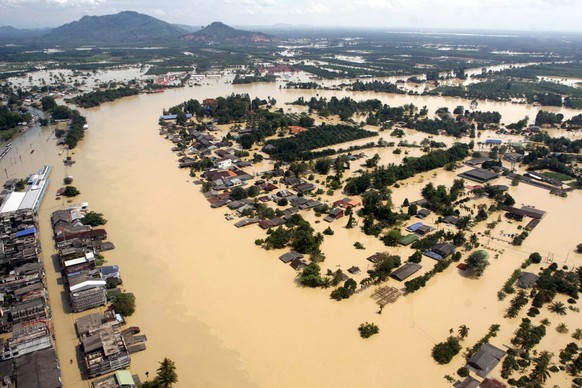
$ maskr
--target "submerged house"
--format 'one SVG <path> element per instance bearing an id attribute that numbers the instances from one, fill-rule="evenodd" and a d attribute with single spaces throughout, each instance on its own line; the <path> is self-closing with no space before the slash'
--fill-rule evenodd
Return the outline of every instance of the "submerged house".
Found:
<path id="1" fill-rule="evenodd" d="M 469 360 L 467 364 L 468 368 L 479 376 L 481 377 L 485 377 L 494 369 L 504 356 L 506 352 L 488 343 L 484 343 L 479 349 Z"/>
<path id="2" fill-rule="evenodd" d="M 439 261 L 443 260 L 455 252 L 456 246 L 452 244 L 448 243 L 437 243 L 430 249 L 423 254 L 428 257 Z"/>
<path id="3" fill-rule="evenodd" d="M 291 262 L 294 260 L 298 259 L 302 259 L 304 256 L 304 255 L 295 251 L 291 251 L 287 253 L 286 253 L 279 257 L 279 258 L 282 262 L 286 264 Z"/>
<path id="4" fill-rule="evenodd" d="M 334 221 L 343 217 L 344 215 L 344 210 L 340 208 L 333 208 L 329 213 L 324 219 L 325 221 L 330 223 Z"/>
<path id="5" fill-rule="evenodd" d="M 500 175 L 496 173 L 482 168 L 476 168 L 471 170 L 458 174 L 459 177 L 478 182 L 483 183 L 491 181 Z"/>
<path id="6" fill-rule="evenodd" d="M 528 272 L 522 272 L 517 282 L 517 285 L 521 288 L 529 288 L 535 285 L 537 281 L 540 278 L 536 274 Z"/>
<path id="7" fill-rule="evenodd" d="M 402 281 L 406 279 L 411 276 L 419 270 L 421 269 L 421 265 L 417 263 L 407 262 L 399 268 L 394 271 L 390 274 L 391 277 L 397 280 Z"/>

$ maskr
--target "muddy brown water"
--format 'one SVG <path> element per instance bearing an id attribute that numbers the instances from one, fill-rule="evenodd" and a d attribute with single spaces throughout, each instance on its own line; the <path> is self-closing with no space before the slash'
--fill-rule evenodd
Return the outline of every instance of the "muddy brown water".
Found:
<path id="1" fill-rule="evenodd" d="M 580 238 L 582 219 L 575 216 L 582 207 L 582 193 L 573 191 L 567 199 L 550 196 L 547 191 L 522 184 L 509 190 L 518 203 L 531 204 L 549 213 L 521 247 L 514 248 L 498 241 L 480 240 L 500 252 L 481 280 L 463 278 L 453 266 L 431 280 L 427 287 L 386 307 L 381 315 L 371 297 L 372 288 L 340 303 L 329 299 L 329 290 L 303 289 L 294 284 L 294 271 L 276 258 L 284 251 L 265 251 L 252 244 L 265 233 L 256 227 L 237 229 L 224 218 L 225 209 L 211 210 L 185 170 L 179 170 L 170 143 L 158 134 L 157 120 L 161 110 L 190 98 L 203 98 L 245 92 L 264 98 L 271 95 L 281 103 L 316 93 L 276 89 L 271 85 L 233 86 L 218 80 L 202 87 L 171 90 L 163 94 L 135 96 L 84 111 L 90 127 L 80 145 L 70 154 L 77 163 L 67 170 L 82 193 L 74 202 L 89 202 L 91 209 L 106 214 L 108 235 L 118 248 L 105 254 L 108 263 L 120 264 L 125 288 L 137 296 L 137 310 L 128 323 L 139 326 L 148 337 L 147 350 L 133 356 L 131 370 L 145 380 L 145 371 L 154 376 L 158 361 L 167 356 L 176 362 L 180 387 L 337 387 L 341 386 L 398 387 L 426 387 L 449 386 L 443 376 L 452 375 L 463 363 L 459 355 L 447 366 L 436 365 L 429 354 L 433 345 L 447 337 L 449 329 L 464 324 L 471 328 L 463 347 L 472 346 L 494 322 L 503 325 L 499 336 L 492 342 L 498 346 L 507 344 L 519 321 L 502 318 L 509 301 L 497 302 L 496 294 L 510 274 L 534 250 L 546 257 L 551 254 L 560 265 L 581 265 L 581 257 L 572 251 Z M 57 345 L 65 387 L 88 386 L 79 370 L 73 321 L 80 315 L 68 313 L 61 284 L 50 260 L 53 251 L 49 214 L 65 204 L 53 198 L 65 173 L 61 159 L 49 128 L 31 130 L 13 141 L 13 150 L 0 163 L 0 172 L 11 177 L 24 177 L 46 163 L 54 166 L 51 185 L 40 211 L 40 229 Z M 408 257 L 412 252 L 409 248 L 386 248 L 378 239 L 365 236 L 356 229 L 344 229 L 345 218 L 331 225 L 336 235 L 326 238 L 322 247 L 328 259 L 321 265 L 324 270 L 359 266 L 364 272 L 354 278 L 361 281 L 368 266 L 365 257 L 382 250 Z M 394 203 L 420 198 L 420 190 L 428 181 L 449 185 L 456 174 L 439 170 L 408 179 L 393 195 Z M 356 93 L 353 98 L 381 98 L 392 105 L 411 103 L 433 110 L 444 105 L 453 108 L 463 100 Z M 555 332 L 554 325 L 565 321 L 572 331 L 580 325 L 579 315 L 571 312 L 565 317 L 550 316 L 553 325 L 539 347 L 558 353 L 571 338 Z M 538 108 L 503 103 L 479 103 L 479 110 L 500 110 L 506 123 L 534 115 Z M 381 333 L 367 340 L 360 339 L 356 328 L 365 321 L 377 323 Z M 306 217 L 319 232 L 329 225 L 308 212 Z M 388 150 L 380 150 L 383 162 L 400 160 Z M 517 226 L 504 222 L 495 229 L 493 236 Z M 548 382 L 566 386 L 566 377 L 562 372 Z M 423 257 L 423 272 L 431 269 L 435 262 Z M 367 249 L 357 251 L 352 244 L 359 240 Z M 387 285 L 403 286 L 392 279 Z M 562 110 L 567 116 L 578 112 Z M 318 92 L 329 97 L 335 92 Z M 500 376 L 498 367 L 492 375 Z"/>

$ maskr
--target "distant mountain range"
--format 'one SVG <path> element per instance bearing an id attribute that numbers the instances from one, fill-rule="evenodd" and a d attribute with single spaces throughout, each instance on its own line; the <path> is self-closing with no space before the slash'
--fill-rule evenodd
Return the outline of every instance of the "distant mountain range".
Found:
<path id="1" fill-rule="evenodd" d="M 220 22 L 213 22 L 208 26 L 199 31 L 187 35 L 182 38 L 188 41 L 211 42 L 272 42 L 276 39 L 274 37 L 263 33 L 247 31 L 235 29 Z"/>
<path id="2" fill-rule="evenodd" d="M 48 31 L 52 30 L 50 28 L 36 29 L 18 29 L 11 26 L 0 26 L 0 38 L 11 39 L 24 39 L 38 37 L 45 35 Z"/>
<path id="3" fill-rule="evenodd" d="M 148 43 L 159 43 L 177 39 L 188 33 L 185 30 L 150 16 L 131 11 L 125 11 L 117 14 L 100 16 L 85 16 L 79 20 L 52 29 L 49 33 L 42 37 L 43 41 L 65 44 L 71 43 L 80 44 L 127 43 L 131 44 Z"/>
<path id="4" fill-rule="evenodd" d="M 37 30 L 17 29 L 13 27 L 0 27 L 0 42 L 16 41 L 21 42 L 33 42 L 38 44 L 57 45 L 138 45 L 161 44 L 184 41 L 205 43 L 214 42 L 239 42 L 243 43 L 264 42 L 273 42 L 275 38 L 266 34 L 235 29 L 220 22 L 215 22 L 205 27 L 171 24 L 147 15 L 132 11 L 125 11 L 113 15 L 95 16 L 85 16 L 78 20 L 52 29 L 41 29 Z"/>

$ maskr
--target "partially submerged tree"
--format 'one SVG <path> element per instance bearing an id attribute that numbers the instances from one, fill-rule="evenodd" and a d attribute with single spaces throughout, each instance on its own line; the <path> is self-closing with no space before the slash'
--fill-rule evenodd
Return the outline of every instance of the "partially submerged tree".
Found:
<path id="1" fill-rule="evenodd" d="M 489 254 L 483 250 L 479 250 L 474 252 L 468 257 L 466 261 L 467 267 L 467 271 L 474 276 L 479 277 L 481 276 L 488 265 L 490 264 L 488 260 Z"/>

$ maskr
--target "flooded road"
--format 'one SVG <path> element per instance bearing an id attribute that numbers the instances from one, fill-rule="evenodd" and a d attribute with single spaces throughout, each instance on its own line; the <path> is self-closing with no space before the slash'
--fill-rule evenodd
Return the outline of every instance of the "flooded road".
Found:
<path id="1" fill-rule="evenodd" d="M 430 349 L 449 335 L 449 329 L 465 324 L 472 330 L 462 346 L 472 346 L 493 323 L 503 324 L 495 345 L 507 344 L 518 321 L 502 318 L 509 301 L 497 302 L 496 294 L 513 270 L 535 249 L 545 257 L 553 251 L 557 262 L 580 266 L 582 257 L 573 253 L 582 225 L 582 219 L 570 217 L 573 209 L 582 209 L 582 193 L 573 191 L 567 199 L 550 196 L 547 191 L 522 184 L 509 190 L 518 204 L 527 203 L 548 211 L 548 215 L 519 249 L 490 245 L 503 251 L 480 280 L 464 279 L 453 265 L 430 281 L 425 288 L 386 307 L 380 316 L 369 289 L 343 302 L 330 300 L 329 291 L 298 288 L 294 282 L 294 271 L 277 259 L 284 251 L 266 251 L 252 244 L 265 233 L 257 227 L 237 229 L 223 217 L 224 211 L 211 209 L 185 170 L 179 170 L 169 142 L 157 134 L 160 111 L 190 98 L 200 99 L 241 92 L 262 98 L 275 97 L 283 110 L 288 108 L 282 104 L 316 92 L 278 89 L 275 84 L 232 86 L 220 80 L 201 87 L 170 90 L 162 94 L 133 96 L 83 112 L 91 128 L 71 155 L 77 164 L 67 170 L 82 193 L 73 202 L 89 202 L 91 210 L 104 213 L 109 238 L 118 248 L 105 254 L 107 261 L 120 266 L 125 288 L 137 296 L 136 314 L 129 318 L 129 325 L 137 325 L 148 338 L 147 350 L 132 356 L 131 370 L 144 380 L 146 370 L 153 376 L 160 360 L 167 357 L 175 361 L 179 378 L 178 387 L 387 387 L 450 387 L 444 377 L 462 367 L 460 354 L 447 366 L 438 366 L 431 358 Z M 49 214 L 64 205 L 53 198 L 65 173 L 58 151 L 48 129 L 31 131 L 13 142 L 14 151 L 0 165 L 9 177 L 23 176 L 38 169 L 43 162 L 55 166 L 50 187 L 40 211 L 43 253 L 47 263 L 53 250 Z M 404 261 L 412 252 L 409 248 L 387 248 L 379 240 L 345 228 L 343 219 L 332 225 L 336 235 L 326 238 L 323 247 L 327 257 L 322 270 L 359 266 L 363 273 L 354 278 L 361 281 L 368 263 L 365 258 L 381 250 L 401 255 Z M 51 266 L 47 264 L 47 276 L 64 387 L 88 386 L 79 373 L 73 324 L 75 316 L 62 307 L 63 288 Z M 420 190 L 429 180 L 448 185 L 456 175 L 439 170 L 409 179 L 393 195 L 394 203 L 420 198 Z M 420 107 L 427 105 L 432 112 L 442 105 L 452 109 L 463 102 L 458 99 L 400 96 L 371 93 L 354 93 L 356 99 L 379 98 L 393 106 L 411 102 Z M 478 110 L 499 110 L 505 122 L 514 122 L 528 115 L 534 118 L 537 108 L 512 104 L 480 102 Z M 552 328 L 541 345 L 557 353 L 570 337 L 557 335 Z M 367 340 L 361 339 L 356 328 L 365 321 L 377 323 L 381 333 Z M 559 318 L 574 330 L 580 322 L 578 313 Z M 306 217 L 319 232 L 329 225 L 315 224 L 315 215 L 307 212 Z M 422 272 L 431 269 L 435 262 L 425 257 Z M 392 160 L 392 148 L 382 153 L 383 162 Z M 317 91 L 321 96 L 344 95 L 348 93 Z M 367 250 L 355 250 L 352 243 L 360 240 Z M 562 109 L 567 118 L 579 112 Z M 387 285 L 402 287 L 392 279 Z"/>

